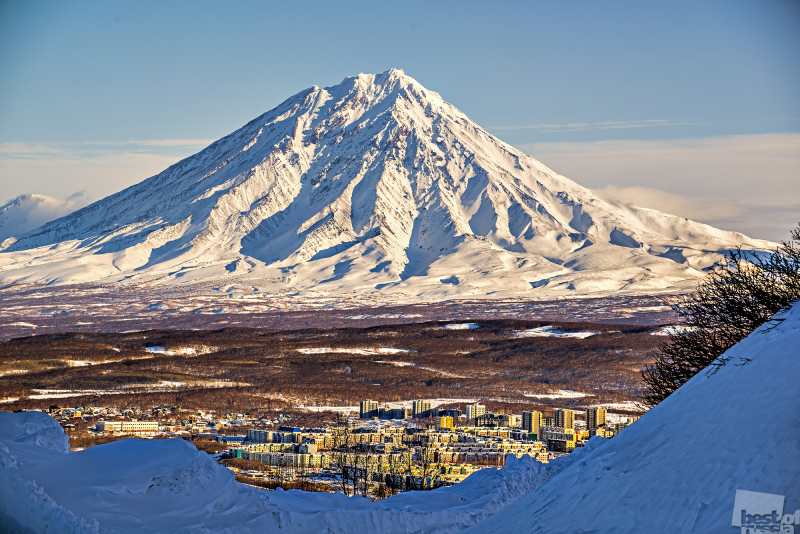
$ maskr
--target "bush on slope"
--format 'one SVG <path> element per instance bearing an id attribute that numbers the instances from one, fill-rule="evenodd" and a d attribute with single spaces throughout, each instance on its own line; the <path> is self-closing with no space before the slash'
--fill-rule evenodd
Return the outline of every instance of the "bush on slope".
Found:
<path id="1" fill-rule="evenodd" d="M 705 367 L 714 372 L 731 358 L 722 356 L 730 348 L 766 322 L 778 312 L 786 309 L 800 297 L 800 226 L 792 231 L 790 240 L 781 244 L 773 253 L 765 255 L 745 252 L 739 248 L 728 253 L 727 257 L 709 273 L 693 295 L 685 296 L 675 308 L 683 323 L 660 348 L 653 365 L 646 367 L 642 374 L 647 388 L 642 398 L 645 405 L 655 406 Z M 746 357 L 739 364 L 747 363 Z"/>

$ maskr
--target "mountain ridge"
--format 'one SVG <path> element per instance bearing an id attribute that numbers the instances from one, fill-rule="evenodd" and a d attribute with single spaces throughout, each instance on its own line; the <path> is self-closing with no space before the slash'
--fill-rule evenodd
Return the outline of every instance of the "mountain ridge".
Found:
<path id="1" fill-rule="evenodd" d="M 210 280 L 235 274 L 276 281 L 294 288 L 320 288 L 334 292 L 385 290 L 435 297 L 503 293 L 559 294 L 673 290 L 690 287 L 730 247 L 765 248 L 772 244 L 651 210 L 601 200 L 588 190 L 492 136 L 449 103 L 401 71 L 393 69 L 378 75 L 362 74 L 325 89 L 315 86 L 300 92 L 235 131 L 153 177 L 30 232 L 5 241 L 0 248 L 0 279 L 64 283 L 93 281 L 164 282 Z"/>

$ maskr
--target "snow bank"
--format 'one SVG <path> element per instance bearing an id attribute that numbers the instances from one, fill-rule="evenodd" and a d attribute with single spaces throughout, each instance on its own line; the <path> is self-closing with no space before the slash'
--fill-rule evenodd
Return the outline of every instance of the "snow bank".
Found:
<path id="1" fill-rule="evenodd" d="M 568 532 L 617 533 L 728 532 L 736 489 L 786 495 L 786 513 L 800 509 L 800 413 L 797 409 L 799 375 L 796 344 L 800 334 L 800 306 L 794 307 L 774 330 L 756 332 L 728 352 L 734 362 L 745 356 L 753 361 L 742 367 L 728 365 L 712 376 L 701 373 L 611 441 L 595 438 L 584 448 L 544 465 L 529 458 L 510 460 L 505 468 L 481 470 L 455 486 L 428 492 L 409 492 L 378 502 L 336 494 L 258 490 L 235 482 L 233 474 L 182 440 L 124 440 L 69 453 L 66 438 L 57 423 L 42 413 L 0 413 L 0 530 L 19 532 L 193 532 L 216 533 L 307 532 L 456 533 L 469 526 L 468 532 Z"/>
<path id="2" fill-rule="evenodd" d="M 542 398 L 555 399 L 559 398 L 572 399 L 580 398 L 590 396 L 590 394 L 570 390 L 566 390 L 560 389 L 558 393 L 538 394 L 524 394 L 525 397 L 534 398 Z"/>
<path id="3" fill-rule="evenodd" d="M 63 452 L 69 451 L 69 439 L 64 433 L 58 422 L 48 415 L 37 411 L 23 412 L 13 414 L 4 414 L 0 419 L 0 441 L 7 442 L 22 443 Z"/>
<path id="4" fill-rule="evenodd" d="M 315 354 L 340 353 L 366 355 L 374 355 L 397 354 L 403 353 L 416 352 L 411 350 L 394 348 L 360 349 L 322 347 L 322 348 L 317 347 L 315 348 L 298 348 L 297 351 L 303 354 Z"/>
<path id="5" fill-rule="evenodd" d="M 800 509 L 800 427 L 800 367 L 797 344 L 800 334 L 800 305 L 795 305 L 773 330 L 760 329 L 727 352 L 732 362 L 710 376 L 702 372 L 623 432 L 562 471 L 549 482 L 467 532 L 475 533 L 524 533 L 579 532 L 626 534 L 731 532 L 731 520 L 736 489 L 787 496 L 784 514 Z M 742 357 L 752 359 L 746 366 L 732 365 Z"/>
<path id="6" fill-rule="evenodd" d="M 518 460 L 510 458 L 505 468 L 480 470 L 456 486 L 425 492 L 409 492 L 378 502 L 340 494 L 266 491 L 236 483 L 234 474 L 183 440 L 122 440 L 76 452 L 67 452 L 67 440 L 58 424 L 46 414 L 32 412 L 0 414 L 0 526 L 12 531 L 82 533 L 100 531 L 129 532 L 220 532 L 257 533 L 279 531 L 293 533 L 318 532 L 455 533 L 488 517 L 533 490 L 597 446 L 602 439 L 569 456 L 544 465 L 528 457 Z"/>
<path id="7" fill-rule="evenodd" d="M 480 327 L 480 325 L 476 323 L 450 323 L 452 324 L 447 324 L 440 327 L 440 328 L 450 330 L 465 330 L 476 329 Z"/>

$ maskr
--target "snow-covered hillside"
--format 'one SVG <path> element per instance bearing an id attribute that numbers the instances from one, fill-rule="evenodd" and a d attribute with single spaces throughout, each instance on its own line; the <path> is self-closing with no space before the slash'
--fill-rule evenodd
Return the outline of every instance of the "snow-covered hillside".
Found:
<path id="1" fill-rule="evenodd" d="M 533 533 L 572 532 L 651 534 L 729 532 L 736 489 L 786 495 L 786 514 L 800 508 L 800 413 L 797 409 L 800 389 L 797 342 L 800 337 L 800 304 L 782 316 L 780 324 L 770 331 L 760 330 L 727 352 L 732 362 L 710 377 L 702 372 L 614 439 L 593 438 L 589 445 L 551 463 L 543 465 L 529 458 L 509 462 L 505 468 L 480 470 L 458 485 L 427 492 L 409 492 L 376 502 L 340 494 L 264 491 L 236 483 L 233 474 L 183 440 L 123 440 L 77 452 L 66 452 L 67 440 L 56 421 L 43 413 L 0 413 L 0 529 L 16 532 L 234 532 L 243 534 L 280 531 L 292 533 L 455 533 L 473 524 L 471 532 Z M 742 357 L 752 361 L 736 367 Z"/>
<path id="2" fill-rule="evenodd" d="M 337 533 L 374 532 L 403 534 L 409 532 L 454 533 L 489 516 L 536 488 L 590 449 L 544 465 L 526 456 L 499 470 L 492 468 L 477 472 L 457 486 L 426 492 L 407 492 L 376 503 L 360 497 L 347 498 L 342 494 L 260 490 L 235 482 L 234 474 L 183 440 L 123 440 L 77 452 L 65 452 L 66 436 L 53 418 L 38 412 L 0 414 L 0 533 L 12 526 L 16 532 L 84 533 L 89 532 L 200 532 L 211 533 L 234 532 L 242 534 L 270 532 L 305 533 L 320 532 Z"/>
<path id="3" fill-rule="evenodd" d="M 784 514 L 791 514 L 800 509 L 800 352 L 800 304 L 796 304 L 773 330 L 760 329 L 728 351 L 730 363 L 711 376 L 700 373 L 630 427 L 560 473 L 544 485 L 467 533 L 520 533 L 586 532 L 615 534 L 734 532 L 731 527 L 736 489 L 786 496 Z M 739 367 L 745 358 L 752 361 Z"/>
<path id="4" fill-rule="evenodd" d="M 502 294 L 539 296 L 624 291 L 650 292 L 694 286 L 703 269 L 718 261 L 720 252 L 738 245 L 761 248 L 771 244 L 648 209 L 607 202 L 486 132 L 463 113 L 401 71 L 393 69 L 382 74 L 351 77 L 334 87 L 307 89 L 195 155 L 134 186 L 30 232 L 5 240 L 0 258 L 0 277 L 3 281 L 168 283 L 215 279 L 235 275 L 302 289 L 399 292 L 427 297 Z"/>

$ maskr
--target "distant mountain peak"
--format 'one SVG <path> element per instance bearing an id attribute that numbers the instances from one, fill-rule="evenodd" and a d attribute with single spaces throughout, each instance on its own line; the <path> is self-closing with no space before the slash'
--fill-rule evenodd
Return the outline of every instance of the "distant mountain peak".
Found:
<path id="1" fill-rule="evenodd" d="M 233 133 L 149 179 L 8 242 L 0 257 L 0 278 L 67 282 L 124 280 L 128 283 L 202 281 L 237 276 L 289 287 L 341 291 L 385 291 L 432 297 L 505 294 L 537 296 L 625 291 L 653 292 L 690 287 L 724 251 L 735 246 L 764 247 L 770 244 L 651 210 L 611 204 L 484 131 L 464 114 L 399 69 L 377 74 L 359 74 L 333 86 L 302 91 Z"/>

